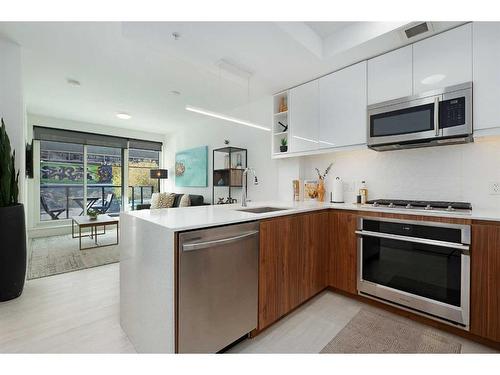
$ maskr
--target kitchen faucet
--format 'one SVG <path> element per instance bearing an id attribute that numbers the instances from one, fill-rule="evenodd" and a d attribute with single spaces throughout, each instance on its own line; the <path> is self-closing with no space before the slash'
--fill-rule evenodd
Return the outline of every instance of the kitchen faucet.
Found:
<path id="1" fill-rule="evenodd" d="M 243 171 L 242 178 L 242 205 L 243 207 L 247 207 L 247 191 L 246 193 L 247 187 L 247 179 L 246 179 L 248 172 L 252 173 L 254 177 L 254 185 L 258 185 L 258 178 L 257 178 L 255 170 L 252 168 L 247 168 Z"/>

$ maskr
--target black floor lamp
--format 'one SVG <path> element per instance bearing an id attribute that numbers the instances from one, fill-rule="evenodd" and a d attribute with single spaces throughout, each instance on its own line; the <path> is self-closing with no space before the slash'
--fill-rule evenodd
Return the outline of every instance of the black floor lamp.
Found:
<path id="1" fill-rule="evenodd" d="M 150 178 L 153 179 L 158 179 L 158 192 L 160 192 L 160 180 L 163 179 L 168 179 L 168 170 L 166 169 L 151 169 L 150 172 Z"/>

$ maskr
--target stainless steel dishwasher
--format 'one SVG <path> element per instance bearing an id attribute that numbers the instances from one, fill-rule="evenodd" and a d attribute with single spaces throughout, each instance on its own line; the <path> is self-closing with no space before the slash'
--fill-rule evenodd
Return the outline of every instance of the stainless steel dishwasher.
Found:
<path id="1" fill-rule="evenodd" d="M 178 339 L 178 353 L 216 353 L 257 327 L 258 301 L 258 273 L 259 227 L 257 222 L 205 229 L 179 234 L 179 250 Z"/>

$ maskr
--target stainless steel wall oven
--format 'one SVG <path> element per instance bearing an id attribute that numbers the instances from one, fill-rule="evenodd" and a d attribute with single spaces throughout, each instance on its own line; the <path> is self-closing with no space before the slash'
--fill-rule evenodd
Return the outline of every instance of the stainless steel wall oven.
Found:
<path id="1" fill-rule="evenodd" d="M 367 217 L 358 219 L 358 274 L 357 283 L 359 294 L 380 300 L 386 303 L 393 304 L 463 328 L 468 330 L 469 324 L 470 256 L 470 226 L 437 222 L 416 221 Z"/>

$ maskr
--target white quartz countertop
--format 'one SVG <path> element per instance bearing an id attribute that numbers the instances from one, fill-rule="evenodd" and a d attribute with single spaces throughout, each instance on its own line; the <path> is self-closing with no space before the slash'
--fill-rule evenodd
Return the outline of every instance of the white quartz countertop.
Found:
<path id="1" fill-rule="evenodd" d="M 331 208 L 334 209 L 364 211 L 430 216 L 471 219 L 477 220 L 500 221 L 500 211 L 494 210 L 473 210 L 471 214 L 453 213 L 418 210 L 379 208 L 350 203 L 322 203 L 313 201 L 295 202 L 268 201 L 266 202 L 249 202 L 247 208 L 268 206 L 273 207 L 285 208 L 285 210 L 257 214 L 238 211 L 245 208 L 238 204 L 228 205 L 212 205 L 178 208 L 129 211 L 121 215 L 130 215 L 160 225 L 172 231 L 182 231 L 224 225 L 263 219 Z"/>

